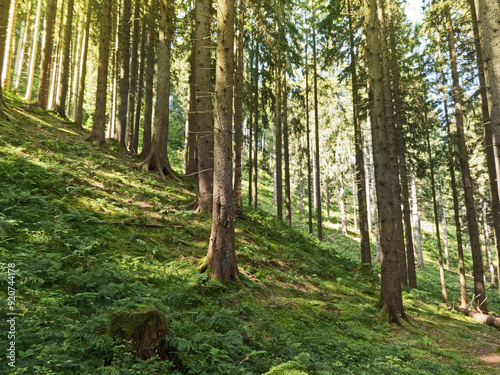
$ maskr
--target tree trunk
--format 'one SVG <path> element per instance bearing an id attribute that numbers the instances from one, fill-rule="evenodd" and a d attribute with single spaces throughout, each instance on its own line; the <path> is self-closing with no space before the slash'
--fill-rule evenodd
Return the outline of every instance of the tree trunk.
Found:
<path id="1" fill-rule="evenodd" d="M 8 19 L 10 4 L 10 0 L 0 0 L 0 62 L 4 62 L 4 56 L 6 48 L 5 49 L 7 37 L 6 29 L 8 24 Z M 5 105 L 3 97 L 2 89 L 2 85 L 0 83 L 0 119 L 2 115 L 1 108 Z M 0 78 L 3 67 L 3 63 L 0 67 Z"/>
<path id="2" fill-rule="evenodd" d="M 445 267 L 448 271 L 449 267 L 449 259 L 448 242 L 448 238 L 446 220 L 446 209 L 444 204 L 443 191 L 443 183 L 441 175 L 439 173 L 438 177 L 439 179 L 439 189 L 440 203 L 442 210 L 442 219 L 443 233 L 444 245 L 445 263 Z"/>
<path id="3" fill-rule="evenodd" d="M 316 201 L 318 239 L 322 241 L 323 237 L 322 230 L 322 221 L 321 198 L 320 164 L 319 154 L 320 152 L 319 147 L 319 120 L 317 91 L 317 63 L 316 40 L 316 24 L 315 26 L 316 19 L 314 13 L 313 22 L 313 66 L 314 74 L 314 101 L 315 123 L 315 171 L 316 187 L 315 191 Z M 314 7 L 312 12 L 315 13 Z"/>
<path id="4" fill-rule="evenodd" d="M 448 163 L 450 171 L 451 182 L 453 201 L 455 225 L 456 226 L 457 248 L 459 263 L 460 286 L 461 290 L 461 307 L 467 309 L 468 303 L 466 287 L 465 268 L 464 255 L 462 243 L 462 234 L 460 214 L 456 180 L 455 173 L 455 159 L 451 137 L 449 116 L 448 115 L 448 106 L 446 94 L 444 92 L 444 104 L 445 120 L 448 142 L 447 141 L 448 151 Z M 443 84 L 444 82 L 444 74 L 442 74 Z"/>
<path id="5" fill-rule="evenodd" d="M 93 125 L 89 140 L 97 142 L 100 145 L 105 142 L 106 118 L 106 103 L 107 81 L 110 38 L 111 30 L 111 16 L 112 0 L 103 0 L 102 4 L 101 15 L 99 41 L 99 49 L 98 70 L 95 111 Z"/>
<path id="6" fill-rule="evenodd" d="M 212 0 L 197 0 L 195 6 L 195 18 L 196 22 L 195 29 L 196 57 L 195 77 L 196 93 L 196 110 L 198 138 L 198 191 L 197 198 L 198 206 L 195 212 L 212 212 L 214 176 L 214 130 L 212 100 L 212 68 L 210 51 L 211 41 L 211 35 L 210 31 Z"/>
<path id="7" fill-rule="evenodd" d="M 14 66 L 13 82 L 14 90 L 17 91 L 19 87 L 21 74 L 23 68 L 24 62 L 24 56 L 27 43 L 27 39 L 29 31 L 29 25 L 31 6 L 31 2 L 29 2 L 25 21 L 21 24 L 20 35 L 19 39 L 22 42 L 18 44 L 16 54 L 16 58 Z"/>
<path id="8" fill-rule="evenodd" d="M 484 242 L 487 258 L 487 266 L 489 269 L 491 277 L 491 283 L 493 284 L 495 281 L 495 268 L 493 264 L 492 257 L 490 242 L 490 230 L 487 217 L 487 203 L 483 198 L 481 202 L 482 210 L 483 232 L 484 238 Z"/>
<path id="9" fill-rule="evenodd" d="M 438 257 L 440 276 L 442 291 L 443 302 L 446 303 L 448 302 L 444 271 L 443 262 L 441 240 L 440 235 L 439 220 L 435 184 L 435 179 L 434 168 L 435 162 L 432 157 L 429 131 L 426 127 L 427 154 L 428 152 L 429 167 L 431 175 L 431 186 L 433 202 L 434 218 L 436 233 L 436 237 L 438 249 Z M 425 121 L 424 126 L 428 126 L 427 117 L 427 112 L 425 112 Z"/>
<path id="10" fill-rule="evenodd" d="M 173 34 L 173 15 L 174 7 L 171 0 L 161 0 L 160 9 L 159 39 L 157 77 L 157 89 L 153 137 L 150 152 L 142 164 L 143 168 L 158 172 L 162 178 L 168 176 L 175 179 L 177 178 L 170 166 L 167 150 L 168 142 L 169 118 L 170 82 L 170 71 L 171 45 Z"/>
<path id="11" fill-rule="evenodd" d="M 128 98 L 130 86 L 129 84 L 130 66 L 130 33 L 131 27 L 130 23 L 131 15 L 131 0 L 123 0 L 123 12 L 119 28 L 120 33 L 119 38 L 118 51 L 120 54 L 119 60 L 120 72 L 119 86 L 118 105 L 118 112 L 116 120 L 116 138 L 122 146 L 126 147 L 126 138 L 128 114 Z"/>
<path id="12" fill-rule="evenodd" d="M 10 86 L 11 66 L 14 53 L 15 45 L 15 37 L 18 2 L 17 0 L 12 0 L 9 9 L 8 23 L 7 27 L 7 31 L 5 43 L 5 48 L 3 62 L 3 72 L 1 76 L 2 80 L 0 86 L 8 90 Z"/>
<path id="13" fill-rule="evenodd" d="M 254 88 L 254 74 L 253 70 L 254 62 L 254 58 L 256 55 L 256 50 L 254 46 L 253 54 L 250 57 L 249 62 L 250 88 L 248 104 L 249 109 L 248 132 L 248 169 L 249 167 L 248 176 L 248 206 L 251 207 L 252 205 L 253 191 L 252 192 L 253 184 L 253 144 L 253 130 L 252 132 L 253 124 L 254 106 L 253 102 Z M 256 44 L 255 40 L 255 32 L 253 32 L 254 45 Z"/>
<path id="14" fill-rule="evenodd" d="M 256 37 L 255 44 L 255 66 L 254 91 L 255 89 L 254 98 L 254 135 L 253 133 L 254 142 L 253 153 L 254 151 L 253 164 L 253 209 L 256 210 L 258 205 L 258 150 L 259 124 L 258 120 L 259 114 L 259 66 L 259 62 L 258 58 L 259 54 L 259 45 Z"/>
<path id="15" fill-rule="evenodd" d="M 238 270 L 235 252 L 235 244 L 232 175 L 232 154 L 231 150 L 232 138 L 233 73 L 234 15 L 234 0 L 219 0 L 217 10 L 217 43 L 216 84 L 215 93 L 216 97 L 214 143 L 214 176 L 212 226 L 209 249 L 202 271 L 209 269 L 211 278 L 221 282 L 233 280 L 239 282 Z"/>
<path id="16" fill-rule="evenodd" d="M 191 53 L 189 61 L 190 65 L 188 92 L 188 96 L 187 113 L 185 125 L 185 138 L 184 161 L 184 174 L 190 177 L 196 178 L 198 160 L 197 159 L 197 141 L 196 118 L 196 96 L 195 75 L 196 53 L 196 44 L 194 38 L 194 32 L 191 48 Z"/>
<path id="17" fill-rule="evenodd" d="M 417 254 L 417 263 L 419 268 L 422 269 L 424 268 L 424 264 L 422 251 L 421 236 L 421 228 L 418 209 L 417 191 L 416 184 L 416 179 L 414 171 L 412 171 L 411 178 L 412 203 L 412 214 L 413 218 L 412 220 L 413 224 L 412 229 L 413 227 L 414 238 L 416 246 Z"/>
<path id="18" fill-rule="evenodd" d="M 64 21 L 66 2 L 63 1 L 59 19 L 58 24 L 58 33 L 57 38 L 55 43 L 56 47 L 55 54 L 53 61 L 53 72 L 51 80 L 49 98 L 47 107 L 51 109 L 55 109 L 55 104 L 59 86 L 62 55 L 63 40 Z"/>
<path id="19" fill-rule="evenodd" d="M 340 174 L 339 177 L 339 181 L 340 189 L 339 198 L 341 217 L 341 221 L 342 233 L 347 236 L 347 224 L 345 198 L 345 192 L 343 178 L 342 174 Z M 326 187 L 328 191 L 328 183 Z"/>
<path id="20" fill-rule="evenodd" d="M 112 67 L 111 68 L 111 92 L 110 115 L 109 124 L 106 138 L 112 138 L 116 139 L 117 105 L 118 97 L 117 99 L 118 81 L 118 50 L 119 34 L 118 30 L 120 21 L 120 2 L 116 2 L 116 8 L 111 16 L 114 21 L 112 26 L 111 37 L 113 40 L 113 44 L 111 60 Z"/>
<path id="21" fill-rule="evenodd" d="M 138 154 L 140 125 L 144 84 L 145 59 L 146 57 L 146 40 L 147 32 L 146 11 L 142 18 L 142 29 L 140 55 L 139 75 L 139 79 L 137 87 L 137 101 L 135 114 L 134 127 L 132 146 L 131 148 L 134 153 Z M 145 6 L 147 7 L 147 2 Z"/>
<path id="22" fill-rule="evenodd" d="M 40 17 L 41 9 L 41 5 L 42 1 L 38 0 L 35 23 L 33 31 L 33 38 L 31 51 L 30 62 L 30 66 L 29 70 L 27 83 L 25 97 L 26 102 L 31 100 L 32 92 L 32 88 L 34 77 L 35 70 L 37 49 L 38 41 L 38 29 Z"/>
<path id="23" fill-rule="evenodd" d="M 235 212 L 237 216 L 241 213 L 243 208 L 241 187 L 242 173 L 242 153 L 243 131 L 243 59 L 244 27 L 244 10 L 246 5 L 244 0 L 239 0 L 238 31 L 237 59 L 236 74 L 236 78 L 234 92 L 234 176 L 234 192 L 236 200 Z"/>
<path id="24" fill-rule="evenodd" d="M 308 63 L 308 39 L 306 34 L 305 59 L 305 71 L 306 91 L 305 95 L 306 117 L 306 147 L 307 169 L 307 180 L 308 202 L 308 221 L 309 233 L 312 234 L 313 232 L 312 219 L 313 215 L 312 204 L 312 179 L 311 156 L 310 133 L 309 104 L 309 82 L 308 78 L 309 74 Z"/>
<path id="25" fill-rule="evenodd" d="M 286 69 L 284 71 L 283 83 L 284 81 L 283 88 L 283 132 L 284 158 L 285 180 L 285 204 L 286 220 L 289 226 L 292 222 L 291 192 L 290 177 L 290 167 L 289 144 L 289 130 L 288 123 L 287 98 L 288 94 L 287 90 Z"/>
<path id="26" fill-rule="evenodd" d="M 135 1 L 134 7 L 133 26 L 134 24 L 131 49 L 130 75 L 127 110 L 128 114 L 125 144 L 128 150 L 135 153 L 136 151 L 133 146 L 135 119 L 135 110 L 137 90 L 138 68 L 140 25 L 140 1 Z"/>
<path id="27" fill-rule="evenodd" d="M 445 5 L 444 10 L 448 37 L 450 56 L 453 86 L 453 96 L 455 104 L 455 114 L 457 129 L 457 138 L 459 153 L 458 155 L 462 171 L 462 179 L 464 187 L 467 213 L 467 219 L 469 226 L 469 234 L 470 238 L 473 263 L 474 279 L 474 293 L 477 297 L 476 302 L 476 306 L 483 313 L 487 314 L 488 310 L 487 307 L 484 283 L 484 274 L 482 254 L 481 250 L 478 225 L 476 211 L 474 204 L 474 189 L 469 166 L 468 156 L 465 139 L 462 109 L 461 92 L 458 73 L 457 62 L 455 47 L 454 31 L 452 26 L 449 6 Z"/>
<path id="28" fill-rule="evenodd" d="M 83 112 L 83 105 L 84 101 L 85 87 L 87 67 L 87 62 L 88 46 L 90 26 L 91 17 L 92 9 L 92 2 L 89 1 L 87 9 L 87 15 L 83 40 L 83 48 L 80 67 L 79 76 L 78 92 L 77 99 L 75 121 L 82 128 Z"/>
<path id="29" fill-rule="evenodd" d="M 62 68 L 61 75 L 59 82 L 58 93 L 56 100 L 55 110 L 63 118 L 67 117 L 66 114 L 66 100 L 68 91 L 70 71 L 70 61 L 71 41 L 73 21 L 74 0 L 68 0 L 68 7 L 64 29 L 64 36 L 62 48 L 62 57 L 61 64 Z"/>
<path id="30" fill-rule="evenodd" d="M 479 89 L 481 96 L 485 143 L 486 162 L 488 171 L 491 200 L 491 209 L 493 218 L 494 240 L 497 257 L 497 276 L 500 281 L 500 161 L 500 107 L 500 56 L 498 52 L 500 45 L 500 33 L 494 27 L 495 18 L 500 12 L 500 6 L 491 1 L 479 0 L 474 6 L 474 0 L 469 0 L 473 24 L 474 40 L 477 58 L 478 76 L 480 85 Z M 485 69 L 489 72 L 488 87 L 486 82 Z M 478 11 L 481 16 L 481 21 L 478 25 L 477 18 Z M 481 39 L 479 34 L 481 28 Z M 500 282 L 499 283 L 499 294 L 500 292 Z"/>
<path id="31" fill-rule="evenodd" d="M 275 84 L 275 162 L 276 171 L 275 176 L 275 190 L 276 194 L 277 216 L 279 220 L 282 220 L 283 187 L 282 164 L 282 120 L 281 116 L 282 112 L 282 95 L 281 82 L 282 68 L 281 51 L 276 51 Z M 279 27 L 277 25 L 277 33 L 280 33 Z"/>
<path id="32" fill-rule="evenodd" d="M 395 204 L 399 204 L 394 186 L 398 178 L 397 165 L 393 130 L 386 124 L 384 114 L 384 96 L 381 81 L 382 77 L 380 53 L 381 49 L 381 38 L 379 33 L 380 29 L 377 20 L 377 0 L 365 0 L 364 5 L 368 76 L 370 87 L 369 95 L 373 122 L 372 121 L 373 152 L 377 190 L 377 200 L 380 228 L 381 258 L 381 295 L 382 303 L 389 316 L 389 322 L 396 322 L 403 326 L 404 311 L 402 299 L 401 276 L 395 232 L 396 225 Z"/>
<path id="33" fill-rule="evenodd" d="M 352 25 L 352 15 L 351 0 L 348 1 L 349 25 L 349 31 L 351 66 L 351 79 L 353 114 L 355 153 L 355 165 L 356 169 L 355 178 L 355 183 L 359 207 L 360 244 L 361 250 L 361 261 L 363 265 L 367 264 L 371 266 L 371 257 L 369 233 L 369 226 L 367 202 L 367 194 L 365 173 L 364 162 L 362 133 L 359 115 L 359 103 L 358 84 L 356 64 L 357 60 L 354 38 L 354 33 Z"/>
<path id="34" fill-rule="evenodd" d="M 153 16 L 150 12 L 147 18 L 148 27 L 148 43 L 147 54 L 146 77 L 144 119 L 144 123 L 142 143 L 142 148 L 140 156 L 144 158 L 150 153 L 152 141 L 152 127 L 153 105 L 153 86 L 155 70 L 155 52 L 157 41 L 157 36 L 155 32 L 155 24 Z"/>

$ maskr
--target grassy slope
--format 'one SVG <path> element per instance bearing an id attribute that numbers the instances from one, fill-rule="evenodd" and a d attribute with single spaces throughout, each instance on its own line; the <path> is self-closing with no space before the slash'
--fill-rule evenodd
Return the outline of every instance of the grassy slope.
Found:
<path id="1" fill-rule="evenodd" d="M 84 141 L 85 135 L 78 132 L 73 124 L 62 122 L 52 115 L 39 110 L 30 113 L 28 106 L 12 98 L 14 122 L 0 121 L 0 257 L 2 264 L 15 262 L 17 271 L 16 284 L 18 320 L 16 346 L 16 369 L 10 369 L 4 357 L 0 364 L 0 373 L 56 374 L 181 374 L 496 374 L 499 370 L 498 363 L 489 363 L 479 358 L 494 359 L 500 345 L 497 330 L 478 324 L 439 305 L 439 279 L 432 260 L 428 260 L 426 270 L 418 273 L 421 290 L 404 292 L 405 307 L 410 319 L 405 330 L 389 326 L 383 312 L 377 306 L 379 298 L 377 268 L 371 278 L 358 273 L 358 248 L 354 232 L 349 238 L 333 227 L 325 229 L 328 241 L 320 243 L 299 229 L 291 229 L 274 219 L 265 209 L 272 192 L 262 187 L 263 210 L 245 212 L 245 217 L 236 221 L 238 260 L 244 283 L 243 289 L 215 284 L 197 272 L 197 261 L 206 254 L 211 221 L 205 216 L 197 216 L 183 207 L 194 198 L 193 186 L 163 181 L 136 166 L 139 158 L 127 154 L 112 142 L 99 149 Z M 118 314 L 153 309 L 166 316 L 169 361 L 136 360 L 129 345 L 106 335 L 112 317 Z M 2 269 L 0 307 L 7 309 L 6 269 Z M 106 224 L 101 222 L 153 223 L 165 225 L 160 228 Z M 452 274 L 448 280 L 452 297 L 458 298 L 457 278 Z M 6 353 L 5 328 L 3 324 L 0 352 Z M 428 236 L 426 247 L 432 251 L 433 240 Z M 489 307 L 498 306 L 498 297 Z M 492 289 L 490 299 L 498 294 Z"/>

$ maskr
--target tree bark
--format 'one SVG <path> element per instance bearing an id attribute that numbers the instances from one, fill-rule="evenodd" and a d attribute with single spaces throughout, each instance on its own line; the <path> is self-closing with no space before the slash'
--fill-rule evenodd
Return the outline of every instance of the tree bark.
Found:
<path id="1" fill-rule="evenodd" d="M 290 166 L 289 143 L 289 135 L 288 114 L 287 107 L 288 103 L 287 99 L 288 95 L 286 73 L 286 69 L 284 69 L 283 84 L 283 137 L 284 155 L 285 185 L 285 208 L 286 220 L 289 226 L 292 222 L 292 211 L 290 175 Z"/>
<path id="2" fill-rule="evenodd" d="M 234 192 L 236 200 L 235 212 L 237 216 L 242 212 L 243 207 L 241 186 L 242 178 L 242 149 L 243 135 L 242 131 L 243 125 L 243 58 L 244 28 L 244 10 L 246 5 L 244 0 L 239 0 L 238 31 L 237 59 L 236 74 L 236 78 L 234 92 Z"/>
<path id="3" fill-rule="evenodd" d="M 62 58 L 61 63 L 62 69 L 58 87 L 58 93 L 56 100 L 55 110 L 61 117 L 66 118 L 66 102 L 68 91 L 70 72 L 70 62 L 71 40 L 73 24 L 73 20 L 74 0 L 69 0 L 64 30 L 64 36 L 62 48 Z"/>
<path id="4" fill-rule="evenodd" d="M 142 143 L 142 148 L 140 156 L 144 158 L 150 153 L 152 141 L 152 127 L 153 105 L 153 88 L 155 60 L 155 52 L 157 41 L 157 37 L 155 33 L 155 27 L 153 15 L 149 14 L 147 18 L 148 26 L 148 43 L 147 56 L 146 77 L 144 119 L 144 125 Z"/>
<path id="5" fill-rule="evenodd" d="M 188 96 L 187 113 L 185 127 L 185 138 L 184 161 L 184 174 L 190 177 L 193 177 L 197 179 L 197 166 L 198 162 L 197 157 L 197 140 L 196 117 L 196 96 L 195 75 L 196 53 L 196 44 L 194 38 L 194 31 L 193 36 L 190 59 L 189 58 L 190 67 L 188 91 Z"/>
<path id="6" fill-rule="evenodd" d="M 4 57 L 6 41 L 6 30 L 8 23 L 8 19 L 10 4 L 10 0 L 0 0 L 0 61 L 2 62 L 2 66 L 0 68 L 0 75 L 1 77 L 1 72 L 4 67 L 3 66 Z M 2 86 L 0 83 L 0 112 L 1 111 L 1 107 L 5 105 L 3 97 Z M 0 114 L 2 117 L 2 111 Z"/>
<path id="7" fill-rule="evenodd" d="M 306 147 L 307 169 L 307 180 L 308 202 L 308 224 L 309 232 L 311 235 L 313 231 L 312 220 L 313 215 L 312 204 L 312 179 L 311 156 L 310 133 L 309 103 L 309 82 L 308 75 L 309 77 L 308 60 L 308 38 L 306 34 L 305 59 L 305 75 L 306 91 L 305 96 L 306 118 Z"/>
<path id="8" fill-rule="evenodd" d="M 133 146 L 135 122 L 135 110 L 137 90 L 138 68 L 140 26 L 140 1 L 136 0 L 134 5 L 133 28 L 133 32 L 131 48 L 131 56 L 130 69 L 129 84 L 128 101 L 127 108 L 128 114 L 125 143 L 128 150 L 135 153 L 136 151 Z"/>
<path id="9" fill-rule="evenodd" d="M 277 216 L 280 221 L 283 217 L 282 211 L 283 195 L 282 159 L 282 120 L 281 116 L 282 112 L 282 94 L 281 83 L 282 67 L 281 52 L 278 48 L 276 52 L 275 81 L 275 158 L 275 190 L 276 194 Z M 277 33 L 280 33 L 280 26 L 276 26 Z"/>
<path id="10" fill-rule="evenodd" d="M 42 1 L 38 0 L 35 23 L 33 31 L 33 38 L 31 52 L 29 70 L 27 83 L 26 87 L 25 100 L 30 102 L 32 94 L 32 88 L 34 77 L 37 50 L 38 40 L 38 32 L 41 9 L 41 5 Z"/>
<path id="11" fill-rule="evenodd" d="M 250 88 L 248 104 L 249 109 L 248 132 L 248 169 L 249 167 L 248 176 L 248 206 L 251 207 L 252 206 L 253 192 L 252 190 L 253 186 L 253 135 L 253 125 L 254 105 L 253 101 L 254 93 L 254 72 L 253 70 L 254 60 L 256 56 L 256 49 L 255 46 L 253 52 L 250 56 L 249 62 Z M 253 32 L 254 46 L 256 45 L 256 41 L 255 32 Z"/>
<path id="12" fill-rule="evenodd" d="M 474 203 L 474 188 L 469 166 L 468 156 L 465 139 L 462 108 L 461 91 L 459 80 L 455 47 L 455 40 L 453 27 L 451 22 L 451 18 L 449 6 L 445 4 L 444 9 L 448 39 L 453 85 L 453 96 L 455 104 L 455 114 L 457 129 L 458 155 L 462 172 L 462 180 L 464 187 L 466 208 L 467 210 L 467 219 L 469 226 L 469 234 L 471 243 L 474 277 L 474 292 L 477 297 L 476 302 L 476 306 L 483 313 L 487 314 L 488 310 L 487 307 L 484 282 L 484 272 L 482 255 L 479 236 L 479 231 L 476 211 Z"/>
<path id="13" fill-rule="evenodd" d="M 146 19 L 147 15 L 145 10 L 142 19 L 141 43 L 140 54 L 139 75 L 139 79 L 137 87 L 137 101 L 135 114 L 134 127 L 132 146 L 131 148 L 134 153 L 138 153 L 139 142 L 140 122 L 141 118 L 142 102 L 144 87 L 144 73 L 145 69 L 146 49 L 147 23 Z M 147 1 L 145 5 L 147 8 Z"/>
<path id="14" fill-rule="evenodd" d="M 87 67 L 87 62 L 88 46 L 90 26 L 91 17 L 92 9 L 92 3 L 93 2 L 89 1 L 87 11 L 87 16 L 84 35 L 82 56 L 81 60 L 79 78 L 78 90 L 75 121 L 82 128 L 83 112 L 83 105 L 84 101 L 85 87 Z"/>
<path id="15" fill-rule="evenodd" d="M 500 35 L 498 28 L 494 29 L 495 21 L 500 13 L 500 6 L 491 1 L 485 0 L 478 0 L 475 5 L 473 0 L 469 0 L 472 17 L 475 47 L 477 58 L 478 77 L 480 85 L 479 89 L 481 97 L 485 142 L 485 149 L 491 199 L 491 209 L 493 218 L 494 240 L 497 257 L 497 277 L 500 281 L 500 177 L 500 102 L 500 55 L 498 50 L 500 46 Z M 485 69 L 487 70 L 489 77 L 487 86 Z M 478 22 L 478 13 L 481 17 L 481 22 Z"/>
<path id="16" fill-rule="evenodd" d="M 198 191 L 197 198 L 198 206 L 195 212 L 212 212 L 214 176 L 214 130 L 212 100 L 212 68 L 210 52 L 211 38 L 210 28 L 212 0 L 197 0 L 195 6 L 195 22 L 196 63 L 195 72 L 196 98 L 196 110 L 198 139 Z"/>
<path id="17" fill-rule="evenodd" d="M 411 178 L 412 204 L 412 212 L 413 220 L 412 218 L 413 225 L 412 225 L 414 236 L 414 243 L 416 244 L 417 256 L 417 263 L 419 268 L 422 269 L 424 268 L 424 264 L 423 257 L 421 241 L 421 228 L 419 216 L 417 195 L 416 180 L 415 174 L 412 169 Z"/>
<path id="18" fill-rule="evenodd" d="M 128 98 L 130 86 L 129 84 L 130 64 L 130 32 L 131 4 L 131 0 L 123 0 L 123 12 L 119 28 L 120 33 L 119 40 L 118 51 L 120 54 L 119 60 L 120 72 L 119 86 L 118 105 L 118 112 L 116 120 L 116 138 L 122 146 L 126 147 L 126 138 L 128 114 Z"/>
<path id="19" fill-rule="evenodd" d="M 252 199 L 253 203 L 253 209 L 256 210 L 258 205 L 258 151 L 259 129 L 259 83 L 259 44 L 257 38 L 255 40 L 255 64 L 254 75 L 255 73 L 254 82 L 254 87 L 255 91 L 254 96 L 254 132 L 253 136 L 254 144 L 253 150 L 254 154 L 253 159 L 253 187 L 252 191 L 253 195 Z"/>
<path id="20" fill-rule="evenodd" d="M 348 1 L 349 25 L 350 59 L 352 97 L 354 131 L 355 153 L 355 183 L 358 201 L 359 209 L 360 242 L 361 252 L 361 261 L 363 265 L 367 264 L 371 266 L 371 255 L 369 233 L 369 223 L 368 216 L 366 183 L 364 163 L 362 133 L 359 115 L 359 97 L 358 82 L 356 65 L 357 59 L 354 38 L 354 32 L 352 24 L 352 13 L 351 0 Z"/>
<path id="21" fill-rule="evenodd" d="M 449 262 L 448 239 L 447 229 L 446 216 L 446 210 L 444 202 L 443 193 L 443 183 L 441 175 L 440 174 L 438 175 L 439 181 L 439 193 L 440 203 L 442 211 L 442 215 L 443 237 L 444 242 L 445 268 L 449 270 Z"/>
<path id="22" fill-rule="evenodd" d="M 314 101 L 315 123 L 315 178 L 316 182 L 315 191 L 316 202 L 318 238 L 321 242 L 323 238 L 322 227 L 321 193 L 320 169 L 319 148 L 319 123 L 318 100 L 317 96 L 318 92 L 317 85 L 317 62 L 316 39 L 316 24 L 315 26 L 316 19 L 314 13 L 313 22 L 313 63 L 314 85 Z M 313 7 L 313 14 L 315 11 Z"/>
<path id="23" fill-rule="evenodd" d="M 14 0 L 10 2 L 9 12 L 7 30 L 3 63 L 3 73 L 1 74 L 2 80 L 1 86 L 6 89 L 9 89 L 10 85 L 11 69 L 12 61 L 14 53 L 15 45 L 16 24 L 18 4 L 18 0 Z"/>
<path id="24" fill-rule="evenodd" d="M 394 186 L 398 178 L 395 146 L 392 129 L 386 124 L 384 114 L 384 96 L 381 83 L 382 75 L 380 54 L 381 50 L 379 28 L 377 20 L 377 0 L 364 0 L 365 25 L 370 103 L 371 107 L 373 146 L 373 152 L 377 190 L 377 200 L 380 228 L 381 258 L 381 295 L 382 303 L 389 316 L 389 322 L 395 322 L 403 326 L 404 311 L 402 299 L 401 276 L 395 232 L 396 225 L 395 204 L 399 204 Z"/>
<path id="25" fill-rule="evenodd" d="M 95 111 L 93 125 L 89 140 L 96 142 L 100 145 L 105 142 L 106 118 L 106 103 L 107 81 L 110 38 L 111 30 L 111 16 L 112 0 L 103 0 L 102 4 L 101 13 L 99 44 L 98 72 L 97 83 Z"/>
<path id="26" fill-rule="evenodd" d="M 232 176 L 232 154 L 231 150 L 232 138 L 233 71 L 234 17 L 234 0 L 219 0 L 217 10 L 217 40 L 216 85 L 215 89 L 216 103 L 215 112 L 214 151 L 215 155 L 214 174 L 212 227 L 209 247 L 203 271 L 210 269 L 210 278 L 222 282 L 233 280 L 239 283 L 238 269 L 235 252 L 234 214 Z"/>
<path id="27" fill-rule="evenodd" d="M 31 8 L 31 2 L 28 2 L 28 8 L 26 12 L 26 16 L 25 21 L 21 24 L 20 37 L 21 42 L 18 46 L 16 53 L 16 60 L 14 66 L 14 70 L 13 83 L 14 89 L 17 93 L 19 87 L 21 74 L 23 68 L 24 62 L 24 56 L 27 43 L 27 39 L 29 31 L 30 16 Z"/>
<path id="28" fill-rule="evenodd" d="M 171 45 L 173 34 L 173 15 L 174 7 L 171 0 L 161 0 L 160 9 L 159 39 L 157 77 L 157 89 L 153 137 L 150 152 L 141 165 L 144 169 L 153 170 L 159 173 L 162 178 L 166 176 L 177 179 L 176 175 L 171 168 L 167 151 L 168 141 L 169 119 L 170 81 L 170 71 Z"/>

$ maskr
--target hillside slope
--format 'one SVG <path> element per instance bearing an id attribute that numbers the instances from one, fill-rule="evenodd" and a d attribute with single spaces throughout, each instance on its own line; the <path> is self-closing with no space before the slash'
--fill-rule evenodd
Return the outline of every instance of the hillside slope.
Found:
<path id="1" fill-rule="evenodd" d="M 3 312 L 16 311 L 14 368 L 4 358 L 0 365 L 0 372 L 9 374 L 391 374 L 497 374 L 500 370 L 500 339 L 496 330 L 477 323 L 439 305 L 439 280 L 430 262 L 427 271 L 418 272 L 421 289 L 404 292 L 405 309 L 409 317 L 405 330 L 389 326 L 383 312 L 379 307 L 379 282 L 377 265 L 371 278 L 359 273 L 358 242 L 332 228 L 327 228 L 327 241 L 322 243 L 297 228 L 289 228 L 265 211 L 247 211 L 236 222 L 237 254 L 244 287 L 224 286 L 211 281 L 197 271 L 198 260 L 206 254 L 210 229 L 210 218 L 185 209 L 195 196 L 192 183 L 165 181 L 137 167 L 138 157 L 128 154 L 112 141 L 100 149 L 85 141 L 86 133 L 77 132 L 75 125 L 10 97 L 12 122 L 0 120 L 0 255 L 2 267 L 0 304 Z M 8 305 L 8 286 L 15 288 L 15 304 Z M 0 352 L 7 353 L 11 341 L 1 339 Z M 8 326 L 3 323 L 1 336 L 6 339 Z M 8 278 L 8 268 L 15 269 L 15 278 Z"/>

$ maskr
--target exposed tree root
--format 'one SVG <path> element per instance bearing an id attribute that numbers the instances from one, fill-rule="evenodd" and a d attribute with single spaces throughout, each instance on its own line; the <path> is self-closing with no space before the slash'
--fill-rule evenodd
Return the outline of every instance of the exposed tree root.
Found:
<path id="1" fill-rule="evenodd" d="M 479 322 L 488 325 L 486 326 L 491 326 L 500 329 L 500 318 L 496 318 L 489 315 L 459 307 L 454 308 L 460 312 L 467 316 L 472 318 Z"/>

